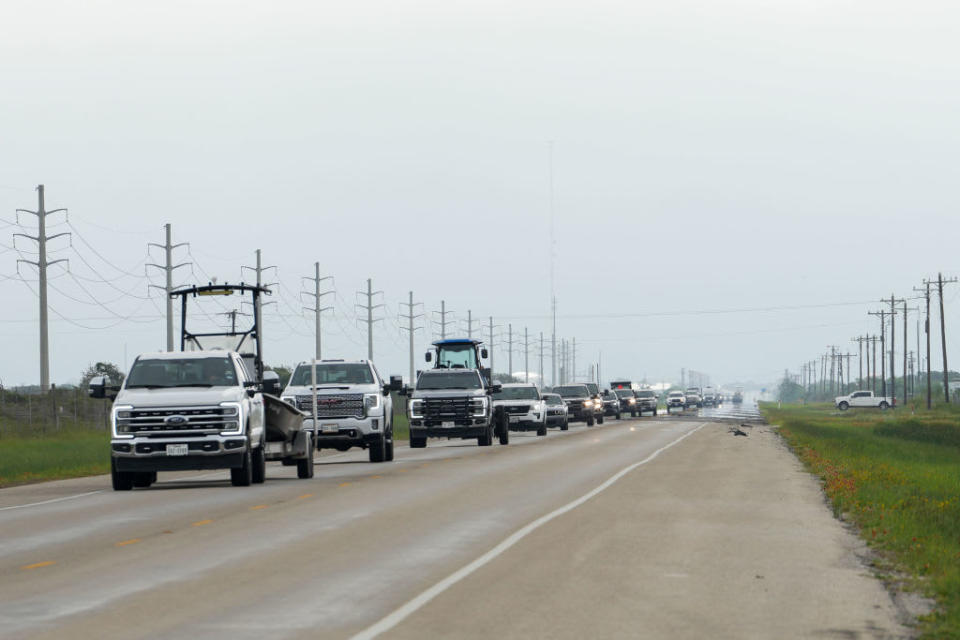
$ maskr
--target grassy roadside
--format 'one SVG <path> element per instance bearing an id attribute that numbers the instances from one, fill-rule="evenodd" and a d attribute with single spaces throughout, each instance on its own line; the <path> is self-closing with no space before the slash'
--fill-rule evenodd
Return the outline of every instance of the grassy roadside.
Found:
<path id="1" fill-rule="evenodd" d="M 43 481 L 109 473 L 109 437 L 104 430 L 71 428 L 46 436 L 10 436 L 0 439 L 0 487 Z"/>
<path id="2" fill-rule="evenodd" d="M 768 422 L 779 427 L 779 431 L 807 467 L 822 479 L 823 487 L 836 512 L 858 525 L 861 535 L 875 551 L 886 569 L 895 569 L 913 577 L 908 587 L 937 599 L 936 610 L 921 620 L 920 630 L 925 638 L 960 637 L 960 413 L 950 408 L 912 414 L 904 410 L 895 412 L 861 411 L 836 412 L 830 405 L 815 406 L 761 405 Z"/>

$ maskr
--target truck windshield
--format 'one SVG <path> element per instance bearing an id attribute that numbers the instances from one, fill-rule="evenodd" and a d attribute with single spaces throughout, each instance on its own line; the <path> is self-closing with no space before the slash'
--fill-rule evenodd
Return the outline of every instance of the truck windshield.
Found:
<path id="1" fill-rule="evenodd" d="M 585 383 L 585 385 L 588 389 L 591 395 L 595 395 L 599 393 L 599 388 L 597 384 L 595 383 Z"/>
<path id="2" fill-rule="evenodd" d="M 442 373 L 424 372 L 420 376 L 417 382 L 417 390 L 467 389 L 482 389 L 479 375 L 475 373 Z"/>
<path id="3" fill-rule="evenodd" d="M 623 389 L 614 391 L 619 398 L 628 398 L 634 396 L 634 391 L 627 389 Z"/>
<path id="4" fill-rule="evenodd" d="M 316 381 L 318 385 L 326 385 L 337 384 L 344 385 L 367 384 L 374 384 L 373 375 L 368 364 L 352 363 L 326 363 L 318 362 L 316 366 Z M 291 379 L 290 386 L 308 386 L 312 385 L 311 374 L 311 364 L 302 364 L 297 367 Z"/>
<path id="5" fill-rule="evenodd" d="M 652 398 L 656 397 L 656 393 L 654 391 L 644 390 L 637 392 L 637 396 L 641 398 Z M 683 395 L 675 392 L 670 395 Z"/>
<path id="6" fill-rule="evenodd" d="M 502 387 L 500 391 L 495 393 L 495 399 L 500 400 L 538 400 L 538 394 L 535 387 Z"/>
<path id="7" fill-rule="evenodd" d="M 562 405 L 563 403 L 562 398 L 556 395 L 544 395 L 543 397 L 547 405 Z"/>
<path id="8" fill-rule="evenodd" d="M 224 356 L 204 358 L 154 359 L 138 359 L 133 365 L 127 378 L 125 388 L 160 388 L 198 386 L 202 387 L 223 386 L 236 386 L 238 383 L 235 369 L 229 358 Z"/>
<path id="9" fill-rule="evenodd" d="M 478 369 L 479 365 L 476 358 L 476 352 L 473 343 L 464 343 L 460 344 L 444 344 L 439 346 L 439 351 L 436 365 L 440 368 L 451 368 Z"/>
<path id="10" fill-rule="evenodd" d="M 562 397 L 587 397 L 589 393 L 588 389 L 582 385 L 577 385 L 573 386 L 562 386 L 554 388 L 554 392 L 558 394 Z"/>

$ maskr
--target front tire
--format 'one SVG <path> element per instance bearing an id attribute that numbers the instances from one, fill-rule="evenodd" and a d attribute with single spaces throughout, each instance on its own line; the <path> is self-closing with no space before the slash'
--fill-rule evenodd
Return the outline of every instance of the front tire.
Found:
<path id="1" fill-rule="evenodd" d="M 393 438 L 392 423 L 388 433 L 388 437 L 385 448 L 385 461 L 394 461 L 394 443 Z"/>
<path id="2" fill-rule="evenodd" d="M 478 442 L 478 446 L 485 447 L 492 445 L 493 437 L 493 429 L 492 425 L 487 427 L 482 435 L 478 436 L 477 440 Z"/>
<path id="3" fill-rule="evenodd" d="M 560 428 L 561 431 L 568 431 L 569 429 L 569 419 L 565 418 Z"/>
<path id="4" fill-rule="evenodd" d="M 547 434 L 547 426 L 545 420 L 538 428 L 536 432 L 538 437 L 539 436 L 546 436 Z"/>
<path id="5" fill-rule="evenodd" d="M 846 402 L 843 402 L 839 403 L 838 408 L 840 411 L 844 411 L 848 410 L 849 406 L 850 405 Z M 882 404 L 881 407 L 882 409 Z"/>
<path id="6" fill-rule="evenodd" d="M 888 409 L 889 409 L 890 405 L 886 402 L 884 401 L 880 403 L 879 408 L 884 411 Z"/>
<path id="7" fill-rule="evenodd" d="M 368 445 L 369 461 L 372 463 L 380 463 L 384 462 L 386 456 L 385 447 L 386 449 L 385 436 L 381 435 Z"/>
<path id="8" fill-rule="evenodd" d="M 252 455 L 249 447 L 243 454 L 243 461 L 241 467 L 231 469 L 231 485 L 241 487 L 251 486 L 253 480 L 252 461 Z"/>
<path id="9" fill-rule="evenodd" d="M 411 435 L 409 440 L 409 444 L 410 448 L 425 448 L 427 443 L 426 441 L 426 437 L 416 437 Z"/>
<path id="10" fill-rule="evenodd" d="M 598 416 L 596 419 L 597 424 L 603 424 L 604 422 L 604 416 L 600 415 L 602 416 Z"/>
<path id="11" fill-rule="evenodd" d="M 595 420 L 593 416 L 591 416 L 586 419 L 586 423 L 587 427 L 591 427 L 594 426 Z"/>
<path id="12" fill-rule="evenodd" d="M 128 491 L 132 489 L 134 484 L 134 473 L 130 472 L 121 472 L 116 469 L 116 461 L 111 458 L 111 477 L 113 490 L 118 491 Z"/>
<path id="13" fill-rule="evenodd" d="M 155 482 L 157 478 L 157 472 L 139 472 L 134 474 L 133 475 L 133 486 L 139 488 L 147 488 Z"/>
<path id="14" fill-rule="evenodd" d="M 265 451 L 265 445 L 261 442 L 261 446 L 254 450 L 252 457 L 252 477 L 251 475 L 252 483 L 259 484 L 265 481 L 266 464 Z"/>

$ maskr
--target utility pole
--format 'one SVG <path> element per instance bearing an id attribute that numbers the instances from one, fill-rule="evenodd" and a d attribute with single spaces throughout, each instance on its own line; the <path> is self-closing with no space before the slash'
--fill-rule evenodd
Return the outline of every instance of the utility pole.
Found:
<path id="1" fill-rule="evenodd" d="M 46 217 L 53 214 L 68 211 L 64 208 L 47 211 L 45 205 L 44 185 L 37 185 L 38 199 L 38 211 L 33 211 L 17 208 L 16 213 L 27 213 L 37 216 L 38 222 L 38 236 L 32 236 L 21 233 L 14 233 L 13 237 L 22 236 L 38 243 L 38 257 L 37 261 L 18 259 L 17 264 L 21 262 L 35 266 L 38 271 L 40 338 L 40 383 L 41 393 L 46 394 L 50 389 L 48 323 L 47 272 L 48 267 L 54 264 L 68 262 L 67 258 L 47 261 L 47 242 L 57 237 L 70 236 L 69 232 L 60 233 L 49 236 L 46 233 Z M 168 297 L 168 310 L 172 302 Z"/>
<path id="2" fill-rule="evenodd" d="M 409 335 L 409 383 L 412 387 L 416 382 L 415 377 L 415 341 L 414 339 L 415 331 L 421 327 L 415 327 L 415 319 L 423 316 L 422 313 L 416 315 L 415 310 L 420 303 L 414 303 L 413 291 L 409 291 L 408 303 L 399 303 L 403 306 L 408 306 L 407 312 L 404 316 L 408 322 L 407 326 L 401 328 L 408 331 Z"/>
<path id="3" fill-rule="evenodd" d="M 881 332 L 880 338 L 881 364 L 881 395 L 886 397 L 886 369 L 885 336 L 886 318 L 889 314 L 884 309 L 876 312 L 868 312 L 868 315 L 873 315 L 880 318 Z"/>
<path id="4" fill-rule="evenodd" d="M 571 352 L 572 356 L 571 375 L 571 381 L 575 382 L 577 377 L 576 368 L 576 339 L 574 336 L 572 339 L 572 345 Z"/>
<path id="5" fill-rule="evenodd" d="M 301 291 L 301 297 L 306 296 L 313 298 L 314 307 L 304 307 L 305 310 L 313 312 L 315 316 L 315 360 L 322 360 L 322 323 L 321 318 L 324 311 L 332 310 L 333 306 L 322 307 L 322 297 L 334 293 L 333 290 L 321 291 L 321 284 L 323 281 L 332 280 L 332 276 L 321 277 L 319 262 L 315 262 L 315 273 L 314 277 L 302 277 L 303 280 L 313 283 L 313 291 Z M 258 252 L 258 262 L 259 260 L 259 250 Z"/>
<path id="6" fill-rule="evenodd" d="M 863 386 L 863 347 L 862 349 L 863 337 L 859 336 L 850 340 L 853 342 L 857 342 L 859 349 L 858 357 L 859 373 L 859 377 L 858 386 Z"/>
<path id="7" fill-rule="evenodd" d="M 891 295 L 890 300 L 890 360 L 891 382 L 891 391 L 893 403 L 896 404 L 896 387 L 895 364 L 895 336 L 896 332 L 895 317 L 897 314 L 895 304 L 900 301 L 895 299 L 894 295 Z"/>
<path id="8" fill-rule="evenodd" d="M 366 304 L 356 304 L 358 308 L 366 310 L 367 314 L 366 319 L 359 319 L 367 325 L 368 341 L 368 360 L 373 362 L 373 327 L 375 320 L 373 317 L 373 311 L 384 306 L 383 304 L 373 304 L 373 296 L 382 294 L 382 291 L 372 291 L 372 279 L 367 278 L 367 288 L 366 292 L 356 292 L 360 295 L 365 296 L 367 300 Z"/>
<path id="9" fill-rule="evenodd" d="M 906 299 L 903 299 L 903 337 L 904 341 L 903 365 L 903 401 L 906 402 L 908 398 L 908 378 L 907 374 L 908 354 L 908 311 L 915 311 L 919 312 L 919 308 L 914 307 L 908 309 Z"/>
<path id="10" fill-rule="evenodd" d="M 225 312 L 219 314 L 230 318 L 231 324 L 231 331 L 234 335 L 236 332 L 236 322 L 237 316 L 245 316 L 249 315 L 235 309 Z"/>
<path id="11" fill-rule="evenodd" d="M 874 335 L 870 338 L 872 346 L 872 385 L 871 389 L 876 395 L 876 386 L 877 378 L 876 371 L 877 357 L 876 359 L 877 352 L 877 348 L 878 336 Z"/>
<path id="12" fill-rule="evenodd" d="M 942 354 L 943 358 L 943 382 L 945 398 L 945 402 L 949 404 L 950 400 L 949 387 L 949 381 L 948 377 L 949 373 L 947 358 L 944 311 L 943 288 L 944 284 L 956 283 L 958 278 L 954 278 L 947 280 L 943 280 L 942 273 L 938 273 L 938 277 L 937 281 L 940 313 L 941 329 Z"/>
<path id="13" fill-rule="evenodd" d="M 162 245 L 154 243 L 148 243 L 148 247 L 155 247 L 165 250 L 165 263 L 161 265 L 150 263 L 145 266 L 161 269 L 165 272 L 165 287 L 159 287 L 153 284 L 148 287 L 160 289 L 165 292 L 166 306 L 166 337 L 167 345 L 166 350 L 170 352 L 174 351 L 174 337 L 173 300 L 170 293 L 173 289 L 173 271 L 178 268 L 188 266 L 189 262 L 173 265 L 173 250 L 180 247 L 189 245 L 189 243 L 172 244 L 172 231 L 171 224 L 167 223 L 165 227 L 165 243 Z"/>
<path id="14" fill-rule="evenodd" d="M 468 309 L 467 314 L 467 335 L 469 339 L 472 339 L 473 332 L 474 328 L 472 316 L 472 310 Z"/>
<path id="15" fill-rule="evenodd" d="M 441 316 L 439 321 L 432 321 L 435 323 L 440 325 L 440 335 L 441 339 L 446 339 L 446 327 L 454 321 L 450 320 L 447 320 L 447 315 L 453 313 L 445 308 L 445 300 L 441 300 L 441 309 L 439 312 L 433 311 Z"/>
<path id="16" fill-rule="evenodd" d="M 865 351 L 866 367 L 866 381 L 861 381 L 861 388 L 864 388 L 869 385 L 870 379 L 870 339 L 869 335 L 864 336 L 864 341 L 868 345 Z"/>
<path id="17" fill-rule="evenodd" d="M 542 330 L 540 334 L 539 367 L 539 375 L 540 389 L 544 388 L 544 336 Z"/>
<path id="18" fill-rule="evenodd" d="M 930 361 L 931 349 L 930 326 L 930 314 L 931 282 L 925 279 L 923 282 L 924 286 L 922 290 L 915 288 L 913 290 L 923 292 L 926 306 L 925 330 L 926 344 L 926 380 L 927 384 L 926 405 L 928 410 L 932 408 L 932 397 Z"/>
<path id="19" fill-rule="evenodd" d="M 524 326 L 524 379 L 525 383 L 529 383 L 529 345 L 528 328 Z"/>
<path id="20" fill-rule="evenodd" d="M 836 396 L 835 389 L 837 368 L 836 365 L 836 346 L 831 345 L 827 347 L 830 349 L 830 392 L 831 396 Z"/>
<path id="21" fill-rule="evenodd" d="M 494 354 L 494 332 L 495 326 L 493 322 L 493 318 L 491 315 L 489 318 L 489 349 L 488 353 L 489 353 L 491 376 L 491 381 L 493 378 Z"/>
<path id="22" fill-rule="evenodd" d="M 257 249 L 255 252 L 255 267 L 251 267 L 241 266 L 241 273 L 245 268 L 255 272 L 256 284 L 258 287 L 265 286 L 263 282 L 262 275 L 265 270 L 277 268 L 273 266 L 267 267 L 262 267 L 261 250 Z M 258 338 L 262 340 L 263 336 L 262 315 L 262 308 L 264 305 L 262 301 L 262 296 L 258 295 L 255 299 L 253 312 L 254 314 L 254 322 L 257 328 Z"/>
<path id="23" fill-rule="evenodd" d="M 512 327 L 512 323 L 508 323 L 508 371 L 508 375 L 513 376 L 513 350 Z"/>
<path id="24" fill-rule="evenodd" d="M 551 380 L 554 387 L 557 383 L 557 345 L 556 338 L 557 316 L 557 308 L 556 297 L 552 295 L 552 326 L 551 349 L 551 359 L 552 373 Z M 552 212 L 551 214 L 551 238 L 552 236 Z M 553 279 L 552 266 L 551 268 L 551 284 Z M 551 256 L 553 250 L 551 247 Z"/>

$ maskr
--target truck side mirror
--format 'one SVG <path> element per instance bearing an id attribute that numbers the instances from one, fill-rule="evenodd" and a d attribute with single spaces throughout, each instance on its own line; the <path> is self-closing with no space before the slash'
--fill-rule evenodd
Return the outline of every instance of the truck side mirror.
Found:
<path id="1" fill-rule="evenodd" d="M 106 398 L 107 381 L 105 376 L 96 376 L 90 379 L 88 390 L 88 394 L 90 398 L 98 399 L 102 399 Z"/>
<path id="2" fill-rule="evenodd" d="M 486 359 L 488 358 L 488 351 L 486 348 L 482 348 L 481 351 L 481 358 Z"/>
<path id="3" fill-rule="evenodd" d="M 502 384 L 498 383 L 492 383 L 488 388 L 488 394 L 492 394 L 501 392 L 502 388 Z"/>
<path id="4" fill-rule="evenodd" d="M 426 352 L 425 357 L 425 361 L 427 362 L 431 362 L 432 360 L 432 353 L 430 352 Z"/>
<path id="5" fill-rule="evenodd" d="M 279 375 L 274 371 L 265 371 L 263 374 L 262 389 L 263 393 L 271 395 L 277 395 L 280 391 Z"/>
<path id="6" fill-rule="evenodd" d="M 409 396 L 410 394 L 410 389 L 409 387 L 404 385 L 398 390 L 398 394 L 401 396 Z"/>
<path id="7" fill-rule="evenodd" d="M 404 387 L 403 383 L 402 376 L 390 376 L 390 381 L 389 386 L 391 391 L 399 391 Z"/>

